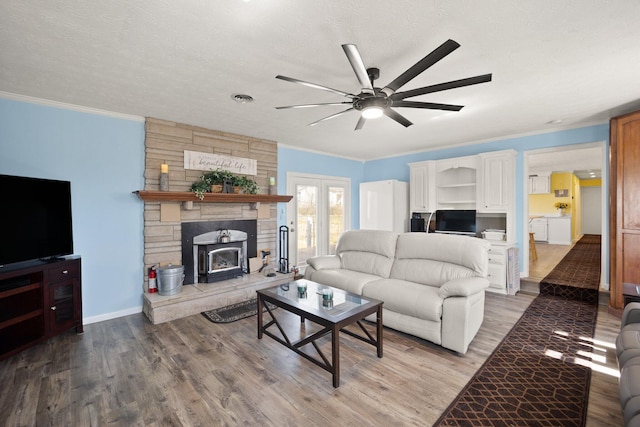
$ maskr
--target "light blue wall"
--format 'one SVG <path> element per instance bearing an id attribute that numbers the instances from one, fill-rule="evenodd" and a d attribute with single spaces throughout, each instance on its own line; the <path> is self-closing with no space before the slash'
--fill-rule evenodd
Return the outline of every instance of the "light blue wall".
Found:
<path id="1" fill-rule="evenodd" d="M 142 303 L 143 259 L 143 203 L 131 192 L 144 187 L 144 123 L 5 99 L 0 99 L 0 173 L 5 174 L 64 180 L 71 181 L 74 245 L 75 253 L 82 256 L 83 315 L 84 319 L 141 308 Z"/>
<path id="2" fill-rule="evenodd" d="M 351 196 L 352 200 L 351 213 L 351 224 L 346 228 L 358 228 L 359 224 L 359 185 L 363 178 L 363 162 L 327 155 L 315 153 L 283 147 L 278 147 L 278 194 L 286 194 L 286 176 L 287 172 L 295 172 L 321 175 L 345 177 L 351 179 Z M 278 209 L 278 225 L 286 225 L 286 204 L 279 204 Z"/>

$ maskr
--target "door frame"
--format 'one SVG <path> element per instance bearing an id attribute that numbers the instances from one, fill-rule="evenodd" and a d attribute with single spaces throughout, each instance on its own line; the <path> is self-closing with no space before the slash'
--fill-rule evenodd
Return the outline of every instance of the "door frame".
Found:
<path id="1" fill-rule="evenodd" d="M 290 229 L 294 228 L 289 234 L 289 242 L 291 265 L 297 265 L 303 274 L 306 264 L 300 265 L 297 259 L 297 254 L 296 231 L 292 224 L 297 215 L 296 184 L 298 180 L 313 180 L 318 181 L 320 191 L 319 198 L 325 192 L 325 188 L 333 182 L 344 186 L 345 191 L 344 210 L 344 216 L 345 220 L 344 227 L 345 232 L 351 228 L 351 204 L 353 204 L 351 190 L 351 178 L 342 176 L 336 176 L 313 174 L 298 172 L 286 172 L 286 193 L 294 195 L 292 201 L 287 204 L 286 224 Z M 318 247 L 326 243 L 328 248 L 328 233 L 326 237 L 320 227 L 326 228 L 326 219 L 328 219 L 328 204 L 318 201 L 318 216 L 320 223 L 318 226 Z M 323 242 L 319 242 L 322 237 Z"/>
<path id="2" fill-rule="evenodd" d="M 601 226 L 602 233 L 601 248 L 601 268 L 600 289 L 609 290 L 608 270 L 609 248 L 608 197 L 609 180 L 608 147 L 607 141 L 599 141 L 597 142 L 576 144 L 523 151 L 523 179 L 522 192 L 523 196 L 522 211 L 522 262 L 521 274 L 523 278 L 529 276 L 529 235 L 528 226 L 529 214 L 528 191 L 529 161 L 529 156 L 542 153 L 552 152 L 571 151 L 577 149 L 599 147 L 601 150 L 601 177 L 602 181 Z"/>

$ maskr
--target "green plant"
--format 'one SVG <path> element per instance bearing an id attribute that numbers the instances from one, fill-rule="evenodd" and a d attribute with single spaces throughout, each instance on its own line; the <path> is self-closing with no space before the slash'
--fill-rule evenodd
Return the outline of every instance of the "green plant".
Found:
<path id="1" fill-rule="evenodd" d="M 249 178 L 246 176 L 238 176 L 235 185 L 239 186 L 242 192 L 246 194 L 257 194 L 259 189 L 257 184 L 254 180 Z"/>
<path id="2" fill-rule="evenodd" d="M 204 193 L 206 192 L 210 192 L 210 184 L 202 180 L 193 183 L 190 188 L 190 191 L 194 192 L 197 197 L 201 200 L 205 199 L 204 198 Z"/>
<path id="3" fill-rule="evenodd" d="M 229 171 L 220 169 L 216 169 L 205 173 L 201 176 L 201 180 L 205 182 L 209 185 L 222 185 L 226 181 L 231 181 L 236 186 L 235 182 L 238 177 Z"/>
<path id="4" fill-rule="evenodd" d="M 206 192 L 210 192 L 210 185 L 222 185 L 226 182 L 230 182 L 231 185 L 239 187 L 244 194 L 257 194 L 259 189 L 257 183 L 252 179 L 246 176 L 238 176 L 229 171 L 221 169 L 216 169 L 205 173 L 200 177 L 200 181 L 194 182 L 189 190 L 193 192 L 203 201 L 205 191 Z"/>
<path id="5" fill-rule="evenodd" d="M 569 204 L 565 202 L 559 202 L 555 203 L 554 207 L 558 209 L 567 209 L 569 206 Z"/>

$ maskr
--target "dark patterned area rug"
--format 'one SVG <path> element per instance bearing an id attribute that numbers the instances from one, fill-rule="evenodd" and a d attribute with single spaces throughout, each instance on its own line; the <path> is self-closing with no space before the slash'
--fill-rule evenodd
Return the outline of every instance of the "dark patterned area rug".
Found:
<path id="1" fill-rule="evenodd" d="M 589 337 L 593 337 L 597 313 L 597 306 L 589 302 L 555 296 L 539 295 L 532 303 L 514 327 L 439 419 L 433 426 L 585 426 L 591 372 L 588 358 L 578 355 L 590 348 Z"/>
<path id="2" fill-rule="evenodd" d="M 585 426 L 591 373 L 589 356 L 581 356 L 580 352 L 589 351 L 597 319 L 597 297 L 600 273 L 600 236 L 584 236 L 565 257 L 551 274 L 545 290 L 531 304 L 520 319 L 433 426 Z M 583 269 L 589 272 L 590 278 L 576 271 Z M 570 267 L 562 266 L 565 260 Z M 581 266 L 580 255 L 585 263 Z"/>
<path id="3" fill-rule="evenodd" d="M 560 262 L 540 283 L 540 294 L 555 295 L 597 303 L 600 280 L 601 256 L 601 235 L 584 235 L 574 246 Z"/>
<path id="4" fill-rule="evenodd" d="M 207 311 L 200 313 L 213 323 L 229 323 L 252 316 L 257 315 L 257 300 L 253 299 L 249 300 L 223 307 Z M 277 307 L 268 303 L 272 310 Z"/>

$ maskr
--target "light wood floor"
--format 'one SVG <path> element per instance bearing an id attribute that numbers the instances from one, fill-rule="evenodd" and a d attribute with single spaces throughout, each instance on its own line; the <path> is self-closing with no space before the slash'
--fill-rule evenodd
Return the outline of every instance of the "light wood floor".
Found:
<path id="1" fill-rule="evenodd" d="M 487 293 L 485 322 L 466 355 L 460 356 L 426 341 L 385 328 L 384 358 L 377 358 L 373 347 L 344 335 L 341 339 L 341 386 L 334 390 L 329 374 L 267 337 L 257 340 L 255 317 L 228 324 L 214 324 L 199 315 L 152 326 L 141 313 L 85 326 L 84 335 L 68 333 L 0 362 L 0 418 L 9 426 L 175 426 L 248 425 L 281 426 L 381 426 L 394 425 L 427 426 L 434 422 L 502 339 L 533 299 L 531 295 L 504 296 Z M 588 426 L 618 426 L 622 424 L 619 406 L 613 343 L 620 321 L 606 312 L 606 306 L 601 306 L 593 362 L 596 367 L 592 377 Z M 278 309 L 276 313 L 292 331 L 300 328 L 299 318 Z M 308 321 L 304 328 L 313 328 Z"/>
<path id="2" fill-rule="evenodd" d="M 556 245 L 536 242 L 536 249 L 538 257 L 535 261 L 530 258 L 529 269 L 529 275 L 528 279 L 539 282 L 551 272 L 555 267 L 570 250 L 574 245 Z"/>

